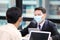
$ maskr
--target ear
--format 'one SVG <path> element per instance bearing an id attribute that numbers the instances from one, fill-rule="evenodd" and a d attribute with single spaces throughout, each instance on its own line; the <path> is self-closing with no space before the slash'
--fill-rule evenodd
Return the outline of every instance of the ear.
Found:
<path id="1" fill-rule="evenodd" d="M 45 16 L 43 17 L 46 17 L 46 13 L 42 14 Z"/>
<path id="2" fill-rule="evenodd" d="M 45 12 L 44 16 L 46 17 L 47 15 Z"/>
<path id="3" fill-rule="evenodd" d="M 19 20 L 20 23 L 22 21 L 22 17 L 19 17 L 18 21 Z"/>
<path id="4" fill-rule="evenodd" d="M 46 18 L 46 13 L 45 15 L 44 13 L 42 18 Z"/>

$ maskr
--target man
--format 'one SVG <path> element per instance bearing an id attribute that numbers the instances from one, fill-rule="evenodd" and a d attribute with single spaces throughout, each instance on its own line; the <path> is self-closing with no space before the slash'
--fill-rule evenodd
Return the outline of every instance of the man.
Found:
<path id="1" fill-rule="evenodd" d="M 58 37 L 59 34 L 57 30 L 56 25 L 52 22 L 48 20 L 45 20 L 46 16 L 46 9 L 42 7 L 37 7 L 39 8 L 35 8 L 34 13 L 35 17 L 34 15 L 34 18 L 28 26 L 29 27 L 27 27 L 21 31 L 22 35 L 23 36 L 27 35 L 29 32 L 28 33 L 28 28 L 36 28 L 40 30 L 41 31 L 46 31 L 51 32 L 51 36 L 53 40 L 59 40 L 59 35 Z"/>
<path id="2" fill-rule="evenodd" d="M 20 9 L 16 7 L 11 7 L 13 8 L 9 8 L 6 13 L 6 17 L 8 24 L 0 27 L 0 40 L 23 40 L 21 38 L 21 34 L 18 29 L 17 29 L 22 19 L 21 14 L 21 10 Z"/>

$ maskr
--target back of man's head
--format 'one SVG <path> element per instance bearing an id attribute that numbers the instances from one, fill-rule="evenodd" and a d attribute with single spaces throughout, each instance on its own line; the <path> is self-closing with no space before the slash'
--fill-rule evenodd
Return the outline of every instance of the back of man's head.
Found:
<path id="1" fill-rule="evenodd" d="M 10 23 L 14 24 L 15 23 L 16 23 L 19 18 L 20 16 L 21 18 L 22 13 L 21 15 L 21 10 L 20 9 L 16 7 L 11 7 L 13 8 L 9 8 L 6 13 L 7 22 Z"/>

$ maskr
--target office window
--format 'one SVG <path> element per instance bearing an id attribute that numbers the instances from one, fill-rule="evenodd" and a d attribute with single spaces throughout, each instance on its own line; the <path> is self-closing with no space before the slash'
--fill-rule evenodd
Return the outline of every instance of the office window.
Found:
<path id="1" fill-rule="evenodd" d="M 6 12 L 8 8 L 15 6 L 16 6 L 15 1 L 16 0 L 0 0 L 0 16 L 6 16 Z"/>
<path id="2" fill-rule="evenodd" d="M 60 1 L 58 0 L 47 0 L 47 2 L 45 2 L 45 6 L 47 11 L 47 18 L 50 19 L 60 19 Z"/>
<path id="3" fill-rule="evenodd" d="M 34 14 L 34 9 L 37 5 L 37 0 L 23 0 L 22 3 L 22 16 L 25 17 L 29 18 L 33 18 Z M 22 29 L 23 29 L 28 26 L 26 25 L 29 25 L 30 21 L 22 21 Z"/>
<path id="4" fill-rule="evenodd" d="M 60 0 L 49 0 L 52 1 L 60 1 Z"/>
<path id="5" fill-rule="evenodd" d="M 0 26 L 7 24 L 7 21 L 2 19 L 0 19 Z"/>
<path id="6" fill-rule="evenodd" d="M 0 0 L 0 19 L 1 17 L 0 22 L 0 26 L 3 25 L 7 24 L 7 23 L 6 19 L 1 18 L 6 16 L 6 12 L 8 8 L 16 6 L 15 0 Z"/>

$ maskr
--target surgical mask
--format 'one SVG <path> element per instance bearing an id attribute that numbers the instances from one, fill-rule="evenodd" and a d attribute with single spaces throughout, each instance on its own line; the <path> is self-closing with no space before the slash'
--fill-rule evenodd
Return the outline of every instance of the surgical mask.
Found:
<path id="1" fill-rule="evenodd" d="M 34 20 L 38 23 L 41 23 L 43 21 L 42 16 L 34 16 Z"/>

